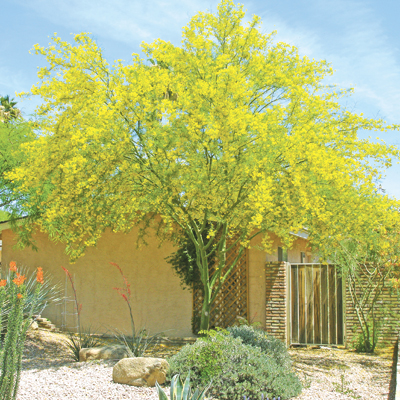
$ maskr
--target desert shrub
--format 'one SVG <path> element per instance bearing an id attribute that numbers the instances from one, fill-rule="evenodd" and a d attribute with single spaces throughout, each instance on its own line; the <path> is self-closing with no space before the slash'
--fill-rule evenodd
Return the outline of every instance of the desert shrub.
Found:
<path id="1" fill-rule="evenodd" d="M 284 400 L 297 395 L 301 392 L 301 385 L 299 380 L 291 370 L 275 360 L 272 355 L 262 351 L 260 347 L 244 344 L 240 337 L 234 337 L 226 331 L 209 331 L 207 337 L 198 339 L 194 344 L 185 346 L 175 355 L 168 360 L 170 365 L 169 378 L 178 373 L 185 379 L 189 371 L 193 385 L 199 387 L 207 385 L 212 381 L 212 385 L 209 393 L 220 400 L 228 400 L 243 399 L 243 395 L 259 398 L 263 394 L 270 397 L 279 396 Z"/>
<path id="2" fill-rule="evenodd" d="M 34 314 L 39 314 L 50 304 L 57 304 L 61 301 L 62 295 L 62 291 L 60 283 L 54 283 L 50 273 L 44 273 L 44 282 L 41 286 L 40 292 L 36 294 L 36 273 L 24 266 L 18 268 L 18 272 L 22 275 L 27 277 L 24 283 L 25 289 L 25 295 L 23 305 L 23 314 L 25 319 L 31 312 Z M 6 287 L 7 289 L 2 309 L 2 337 L 3 339 L 6 332 L 8 317 L 11 311 L 13 300 L 12 295 L 8 288 L 12 287 L 11 283 L 13 278 L 12 272 L 7 268 L 2 268 L 0 275 L 0 279 L 7 282 Z"/>
<path id="3" fill-rule="evenodd" d="M 227 330 L 234 338 L 240 337 L 244 344 L 258 347 L 266 354 L 270 356 L 281 366 L 287 368 L 291 368 L 291 360 L 284 343 L 270 335 L 266 334 L 263 330 L 247 325 L 228 327 Z"/>

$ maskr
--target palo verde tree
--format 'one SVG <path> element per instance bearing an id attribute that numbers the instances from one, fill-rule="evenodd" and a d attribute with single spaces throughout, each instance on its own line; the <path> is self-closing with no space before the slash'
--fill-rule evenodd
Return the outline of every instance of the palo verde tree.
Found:
<path id="1" fill-rule="evenodd" d="M 321 240 L 334 235 L 363 229 L 366 219 L 374 223 L 374 211 L 390 209 L 389 199 L 375 196 L 374 180 L 379 173 L 376 169 L 390 165 L 392 158 L 399 155 L 397 148 L 358 139 L 358 129 L 383 130 L 389 128 L 383 121 L 367 119 L 343 109 L 337 101 L 349 92 L 324 85 L 324 78 L 333 72 L 326 62 L 300 57 L 295 46 L 273 42 L 274 34 L 264 34 L 259 30 L 260 18 L 254 16 L 248 24 L 244 24 L 245 11 L 230 0 L 222 0 L 216 13 L 197 13 L 183 30 L 181 47 L 162 40 L 142 45 L 145 60 L 134 54 L 130 65 L 118 61 L 111 65 L 103 58 L 102 51 L 87 34 L 75 35 L 73 45 L 55 37 L 48 48 L 35 45 L 35 52 L 45 57 L 49 65 L 39 71 L 40 83 L 32 87 L 31 94 L 41 96 L 43 103 L 36 112 L 44 118 L 40 123 L 41 136 L 33 143 L 26 146 L 26 163 L 10 174 L 30 200 L 25 205 L 27 212 L 34 208 L 38 226 L 56 240 L 65 242 L 67 252 L 73 260 L 82 255 L 86 247 L 94 245 L 106 227 L 116 231 L 129 231 L 136 223 L 145 228 L 154 223 L 161 238 L 185 233 L 196 247 L 196 261 L 204 290 L 201 329 L 208 329 L 210 306 L 234 265 L 224 270 L 225 256 L 231 246 L 239 244 L 241 251 L 248 246 L 252 237 L 261 232 L 273 232 L 290 246 L 290 232 L 308 226 L 311 235 L 317 231 Z M 210 257 L 215 257 L 217 265 L 211 276 L 208 267 Z M 33 229 L 31 225 L 24 225 L 25 233 Z M 263 242 L 268 248 L 268 234 Z M 47 190 L 38 190 L 44 184 Z"/>

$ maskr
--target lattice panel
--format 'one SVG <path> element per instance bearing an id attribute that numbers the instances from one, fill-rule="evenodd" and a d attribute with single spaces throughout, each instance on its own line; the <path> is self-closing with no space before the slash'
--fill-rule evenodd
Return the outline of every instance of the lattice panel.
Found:
<path id="1" fill-rule="evenodd" d="M 244 251 L 241 256 L 236 265 L 224 283 L 211 308 L 210 327 L 218 327 L 225 328 L 234 324 L 239 316 L 248 319 L 247 284 L 247 272 L 246 251 Z M 193 290 L 193 326 L 195 333 L 199 327 L 203 298 L 201 290 Z M 238 254 L 239 250 L 239 244 L 226 255 L 226 265 L 225 270 L 231 266 Z M 215 267 L 210 269 L 210 275 L 214 272 Z"/>

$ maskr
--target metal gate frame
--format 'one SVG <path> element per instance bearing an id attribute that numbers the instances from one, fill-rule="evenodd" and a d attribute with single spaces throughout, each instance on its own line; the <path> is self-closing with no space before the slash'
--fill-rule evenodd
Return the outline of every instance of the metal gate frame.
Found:
<path id="1" fill-rule="evenodd" d="M 325 345 L 341 345 L 345 343 L 346 332 L 345 321 L 345 283 L 343 278 L 339 276 L 337 270 L 334 265 L 315 263 L 288 263 L 287 277 L 288 279 L 287 290 L 288 298 L 288 321 L 287 321 L 289 344 L 297 344 L 304 345 L 308 344 Z M 304 267 L 302 280 L 304 280 L 304 293 L 301 293 L 302 290 L 299 285 L 299 269 Z M 324 301 L 323 286 L 321 280 L 323 275 L 325 275 L 327 293 Z M 334 273 L 334 288 L 332 287 L 330 279 L 332 270 Z M 301 306 L 300 296 L 304 297 L 304 311 Z M 319 290 L 315 292 L 315 286 L 316 282 L 319 286 Z M 301 324 L 299 320 L 304 313 L 304 320 Z M 329 297 L 333 288 L 334 294 L 334 298 Z M 312 317 L 312 324 L 308 319 L 311 313 Z M 325 330 L 323 320 L 328 322 Z M 299 331 L 304 323 L 304 332 Z M 319 304 L 318 310 L 315 309 L 315 303 Z M 294 284 L 297 291 L 297 297 L 294 291 Z M 297 306 L 297 313 L 292 312 Z M 314 270 L 320 272 L 314 275 Z M 315 326 L 316 321 L 318 325 L 317 330 Z M 333 324 L 334 326 L 334 331 L 331 330 Z M 297 332 L 294 331 L 297 324 Z M 335 307 L 331 307 L 333 302 Z M 310 327 L 312 332 L 308 332 Z M 342 287 L 339 289 L 338 284 Z M 326 272 L 323 274 L 324 268 Z M 296 279 L 295 284 L 293 279 Z M 311 287 L 309 284 L 311 280 Z M 310 295 L 312 298 L 310 302 Z"/>

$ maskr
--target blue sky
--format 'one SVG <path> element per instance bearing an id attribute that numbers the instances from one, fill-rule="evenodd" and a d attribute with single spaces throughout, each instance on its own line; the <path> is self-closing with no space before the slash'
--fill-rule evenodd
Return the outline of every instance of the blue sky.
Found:
<path id="1" fill-rule="evenodd" d="M 380 117 L 389 123 L 400 123 L 400 27 L 398 21 L 400 2 L 385 0 L 264 0 L 260 1 L 241 1 L 249 16 L 255 14 L 262 17 L 262 30 L 266 33 L 277 30 L 277 39 L 297 46 L 301 54 L 316 59 L 324 59 L 331 63 L 335 73 L 330 81 L 344 88 L 355 87 L 355 94 L 344 103 L 353 112 L 362 112 L 369 117 Z M 90 32 L 103 49 L 107 60 L 123 59 L 129 63 L 132 53 L 139 52 L 141 41 L 150 42 L 158 38 L 179 44 L 182 28 L 197 11 L 215 10 L 219 1 L 177 0 L 151 0 L 145 1 L 125 0 L 19 0 L 7 1 L 1 0 L 2 38 L 0 45 L 0 94 L 9 94 L 14 97 L 15 92 L 28 91 L 32 85 L 38 81 L 36 74 L 38 66 L 44 65 L 43 59 L 28 53 L 36 42 L 45 47 L 49 42 L 49 38 L 55 31 L 64 40 L 72 41 L 71 33 Z M 389 195 L 400 198 L 400 165 L 396 164 L 387 171 L 382 184 Z M 400 133 L 396 132 L 359 134 L 362 136 L 379 137 L 389 144 L 400 146 Z M 18 102 L 25 115 L 32 113 L 39 99 Z"/>

